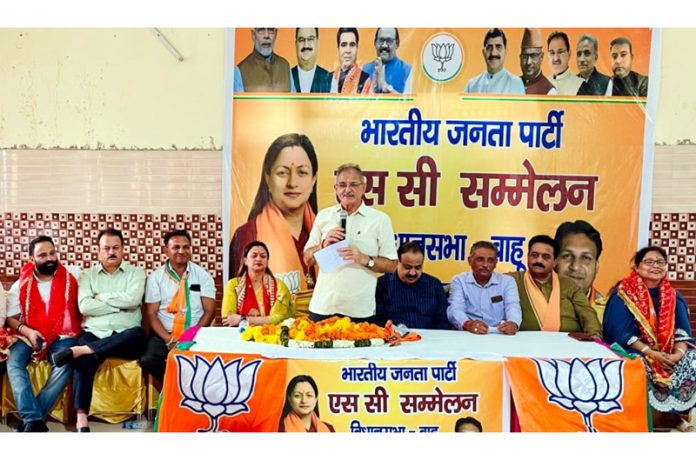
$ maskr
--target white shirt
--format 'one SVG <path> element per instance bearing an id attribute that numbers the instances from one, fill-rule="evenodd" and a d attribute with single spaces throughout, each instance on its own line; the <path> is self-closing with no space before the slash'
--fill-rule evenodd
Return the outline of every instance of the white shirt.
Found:
<path id="1" fill-rule="evenodd" d="M 16 280 L 13 284 L 8 292 L 7 299 L 7 318 L 21 313 L 20 299 L 19 294 L 19 288 L 20 280 Z M 45 303 L 47 313 L 49 307 L 51 286 L 54 279 L 43 281 L 37 278 L 34 272 L 34 279 L 37 284 L 38 291 L 42 299 Z M 81 271 L 79 267 L 66 265 L 65 267 L 75 278 L 76 283 Z M 64 316 L 64 327 L 70 327 L 70 312 L 66 309 Z M 61 334 L 60 338 L 67 337 L 62 335 Z"/>
<path id="2" fill-rule="evenodd" d="M 353 263 L 329 273 L 320 270 L 315 288 L 309 306 L 309 311 L 321 315 L 341 314 L 357 318 L 363 318 L 375 315 L 376 311 L 375 300 L 375 292 L 378 274 L 358 263 Z M 386 214 L 367 206 L 363 202 L 355 213 L 347 217 L 346 236 L 349 245 L 354 245 L 363 253 L 372 257 L 382 257 L 392 260 L 397 260 L 396 244 L 391 220 Z M 337 205 L 321 210 L 317 215 L 304 250 L 319 245 L 331 229 L 340 227 L 340 214 L 341 206 Z"/>
<path id="3" fill-rule="evenodd" d="M 316 69 L 316 64 L 312 69 L 308 71 L 301 69 L 298 64 L 297 70 L 299 79 L 298 86 L 301 93 L 308 93 L 310 92 Z"/>
<path id="4" fill-rule="evenodd" d="M 465 93 L 481 93 L 504 94 L 525 94 L 524 81 L 518 76 L 514 75 L 505 69 L 502 69 L 495 74 L 491 74 L 486 71 L 476 77 L 469 80 L 465 88 Z"/>
<path id="5" fill-rule="evenodd" d="M 564 72 L 558 75 L 553 75 L 550 80 L 557 90 L 559 95 L 577 95 L 579 89 L 583 82 L 583 79 L 575 75 L 567 68 Z"/>
<path id="6" fill-rule="evenodd" d="M 147 278 L 145 294 L 145 303 L 152 303 L 159 302 L 158 318 L 167 332 L 171 332 L 175 314 L 167 312 L 167 308 L 178 288 L 178 283 L 167 274 L 165 265 L 162 265 Z M 198 265 L 189 262 L 187 269 L 189 273 L 188 281 L 189 291 L 189 299 L 191 307 L 191 326 L 198 324 L 204 312 L 201 297 L 215 299 L 216 290 L 214 280 L 208 272 Z"/>
<path id="7" fill-rule="evenodd" d="M 19 294 L 19 286 L 20 280 L 16 280 L 13 284 L 8 292 L 7 303 L 7 316 L 10 317 L 21 313 Z M 34 276 L 41 298 L 45 302 L 47 312 L 50 300 L 50 292 L 53 279 L 47 281 L 43 281 L 37 278 L 35 273 Z M 77 266 L 65 266 L 66 270 L 74 276 L 76 281 L 78 279 L 81 271 Z"/>

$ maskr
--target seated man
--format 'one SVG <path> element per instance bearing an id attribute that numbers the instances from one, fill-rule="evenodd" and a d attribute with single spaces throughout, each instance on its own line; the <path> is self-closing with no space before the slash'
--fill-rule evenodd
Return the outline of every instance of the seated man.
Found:
<path id="1" fill-rule="evenodd" d="M 487 334 L 490 328 L 494 328 L 497 332 L 510 335 L 515 334 L 521 322 L 520 302 L 515 284 L 508 277 L 494 272 L 497 262 L 498 252 L 496 246 L 486 241 L 480 241 L 473 244 L 468 259 L 472 271 L 463 273 L 454 277 L 451 284 L 447 315 L 450 322 L 456 329 L 469 331 L 475 334 Z"/>
<path id="2" fill-rule="evenodd" d="M 569 278 L 557 275 L 554 271 L 558 249 L 556 241 L 548 235 L 537 235 L 529 240 L 528 247 L 527 264 L 528 270 L 507 274 L 515 280 L 521 301 L 522 313 L 522 322 L 520 330 L 527 331 L 584 332 L 593 337 L 601 338 L 601 328 L 595 311 L 591 308 L 587 297 L 582 288 Z"/>
<path id="3" fill-rule="evenodd" d="M 63 366 L 73 361 L 74 366 L 73 391 L 74 407 L 78 413 L 76 425 L 78 432 L 89 432 L 88 415 L 91 404 L 94 378 L 100 364 L 110 356 L 129 360 L 138 359 L 142 354 L 144 343 L 144 335 L 141 325 L 141 306 L 145 282 L 145 274 L 143 269 L 136 267 L 123 260 L 124 250 L 123 235 L 118 229 L 108 228 L 99 232 L 97 239 L 99 247 L 98 259 L 99 263 L 82 272 L 79 279 L 79 308 L 84 316 L 83 331 L 76 345 L 52 354 L 55 366 Z"/>
<path id="4" fill-rule="evenodd" d="M 410 328 L 431 329 L 450 329 L 446 314 L 447 306 L 447 300 L 440 280 L 430 275 L 423 273 L 424 251 L 421 245 L 413 241 L 401 245 L 397 251 L 398 259 L 397 271 L 392 273 L 386 273 L 377 280 L 376 299 L 377 324 L 383 325 L 390 319 L 395 325 L 403 324 Z"/>
<path id="5" fill-rule="evenodd" d="M 58 367 L 51 361 L 51 372 L 45 386 L 35 396 L 26 367 L 30 360 L 41 361 L 49 354 L 59 352 L 75 344 L 80 331 L 82 319 L 77 306 L 79 269 L 73 267 L 67 268 L 58 262 L 53 240 L 47 236 L 40 236 L 29 243 L 30 261 L 22 267 L 20 278 L 11 287 L 8 298 L 7 324 L 16 332 L 20 339 L 11 346 L 7 369 L 9 379 L 17 409 L 22 419 L 17 431 L 32 432 L 48 432 L 45 420 L 66 384 L 72 372 L 72 365 Z"/>
<path id="6" fill-rule="evenodd" d="M 145 298 L 146 313 L 151 329 L 145 353 L 140 360 L 141 367 L 152 375 L 160 384 L 163 380 L 168 352 L 175 345 L 182 333 L 192 325 L 209 326 L 213 319 L 215 311 L 215 285 L 212 277 L 200 266 L 190 262 L 191 256 L 191 237 L 186 230 L 174 230 L 164 235 L 165 253 L 168 260 L 148 277 Z"/>

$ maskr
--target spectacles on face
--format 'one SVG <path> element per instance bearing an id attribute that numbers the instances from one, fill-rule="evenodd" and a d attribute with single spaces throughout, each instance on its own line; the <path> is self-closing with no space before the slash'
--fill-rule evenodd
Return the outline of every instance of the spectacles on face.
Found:
<path id="1" fill-rule="evenodd" d="M 520 56 L 521 60 L 526 62 L 526 61 L 530 59 L 533 61 L 538 61 L 541 57 L 541 53 L 521 53 Z"/>
<path id="2" fill-rule="evenodd" d="M 560 56 L 566 53 L 568 53 L 568 50 L 563 48 L 556 51 L 554 50 L 549 50 L 548 52 L 551 57 Z"/>
<path id="3" fill-rule="evenodd" d="M 395 43 L 395 39 L 393 38 L 379 38 L 378 37 L 377 42 L 379 45 L 385 45 L 390 46 L 394 44 Z"/>
<path id="4" fill-rule="evenodd" d="M 666 260 L 662 259 L 645 259 L 640 262 L 646 266 L 651 267 L 656 266 L 661 268 L 666 266 L 667 262 Z"/>
<path id="5" fill-rule="evenodd" d="M 308 37 L 299 37 L 297 40 L 297 42 L 303 45 L 307 43 L 310 44 L 314 44 L 316 40 L 316 37 L 314 36 L 310 36 Z"/>
<path id="6" fill-rule="evenodd" d="M 351 189 L 355 189 L 359 188 L 362 184 L 363 183 L 357 182 L 352 182 L 348 183 L 342 182 L 340 182 L 336 184 L 336 188 L 339 189 L 345 189 L 349 188 Z"/>

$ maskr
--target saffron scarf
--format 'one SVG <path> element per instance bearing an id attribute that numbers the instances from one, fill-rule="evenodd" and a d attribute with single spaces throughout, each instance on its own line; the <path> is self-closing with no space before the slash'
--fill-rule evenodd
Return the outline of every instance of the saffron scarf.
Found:
<path id="1" fill-rule="evenodd" d="M 550 332 L 558 332 L 560 329 L 560 281 L 558 275 L 552 271 L 552 290 L 548 302 L 545 298 L 542 292 L 531 276 L 528 269 L 524 275 L 524 282 L 527 294 L 540 327 L 540 330 Z"/>
<path id="2" fill-rule="evenodd" d="M 277 283 L 274 277 L 267 273 L 264 274 L 262 282 L 263 296 L 263 304 L 259 305 L 254 289 L 252 280 L 249 276 L 248 272 L 245 272 L 243 280 L 240 280 L 235 288 L 237 299 L 237 314 L 245 316 L 268 316 L 277 298 Z"/>
<path id="3" fill-rule="evenodd" d="M 621 281 L 618 288 L 618 295 L 624 302 L 629 311 L 635 318 L 641 334 L 641 340 L 654 350 L 672 354 L 674 343 L 675 331 L 676 292 L 672 287 L 666 277 L 660 281 L 659 288 L 660 307 L 657 316 L 647 285 L 634 269 L 629 276 Z M 650 358 L 646 358 L 656 376 L 668 379 L 672 371 L 664 369 Z"/>
<path id="4" fill-rule="evenodd" d="M 358 86 L 362 70 L 356 63 L 348 72 L 345 77 L 340 93 L 343 94 L 358 94 Z M 367 78 L 364 83 L 360 94 L 372 94 L 371 78 Z M 335 81 L 338 88 L 341 71 L 340 66 L 333 74 L 333 78 Z"/>
<path id="5" fill-rule="evenodd" d="M 294 412 L 290 412 L 284 419 L 284 424 L 285 432 L 310 432 L 314 431 L 319 432 L 332 432 L 327 425 L 319 419 L 315 412 L 311 412 L 311 423 L 309 431 L 300 418 Z"/>
<path id="6" fill-rule="evenodd" d="M 188 282 L 189 271 L 187 270 L 181 277 L 173 270 L 169 261 L 167 261 L 165 267 L 165 272 L 174 282 L 178 283 L 178 288 L 167 307 L 166 312 L 175 314 L 171 334 L 172 337 L 178 340 L 185 330 L 189 328 L 191 324 L 191 317 L 190 296 Z"/>
<path id="7" fill-rule="evenodd" d="M 288 283 L 291 293 L 308 290 L 305 268 L 301 258 L 303 254 L 298 254 L 290 228 L 282 212 L 271 202 L 265 206 L 263 210 L 256 218 L 257 237 L 267 245 L 269 256 L 269 268 L 277 275 L 290 272 L 298 272 L 299 288 Z M 304 206 L 303 231 L 310 231 L 316 217 L 308 202 Z"/>
<path id="8" fill-rule="evenodd" d="M 19 296 L 22 320 L 27 326 L 40 332 L 45 340 L 45 347 L 33 355 L 35 360 L 39 361 L 45 358 L 47 351 L 60 334 L 76 337 L 79 333 L 82 319 L 77 306 L 77 291 L 78 283 L 74 276 L 66 270 L 62 264 L 58 263 L 54 276 L 51 283 L 49 304 L 47 306 L 40 294 L 37 281 L 34 276 L 35 266 L 34 262 L 29 262 L 22 267 L 20 275 Z M 67 310 L 70 320 L 70 324 L 64 324 Z"/>

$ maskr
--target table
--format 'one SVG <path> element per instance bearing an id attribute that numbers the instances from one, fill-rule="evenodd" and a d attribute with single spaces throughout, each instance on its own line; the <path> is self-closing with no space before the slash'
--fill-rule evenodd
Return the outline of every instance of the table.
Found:
<path id="1" fill-rule="evenodd" d="M 647 431 L 647 407 L 644 369 L 641 360 L 622 359 L 602 344 L 573 340 L 566 333 L 521 332 L 513 336 L 494 334 L 481 336 L 459 331 L 415 330 L 423 339 L 391 347 L 336 349 L 298 349 L 241 341 L 237 328 L 210 327 L 200 329 L 193 347 L 186 351 L 176 350 L 169 354 L 158 421 L 158 431 L 277 431 L 288 383 L 295 375 L 310 375 L 317 382 L 319 417 L 338 431 L 369 432 L 418 432 L 453 431 L 457 418 L 472 416 L 482 423 L 485 431 L 509 431 L 511 401 L 513 397 L 522 431 Z"/>

